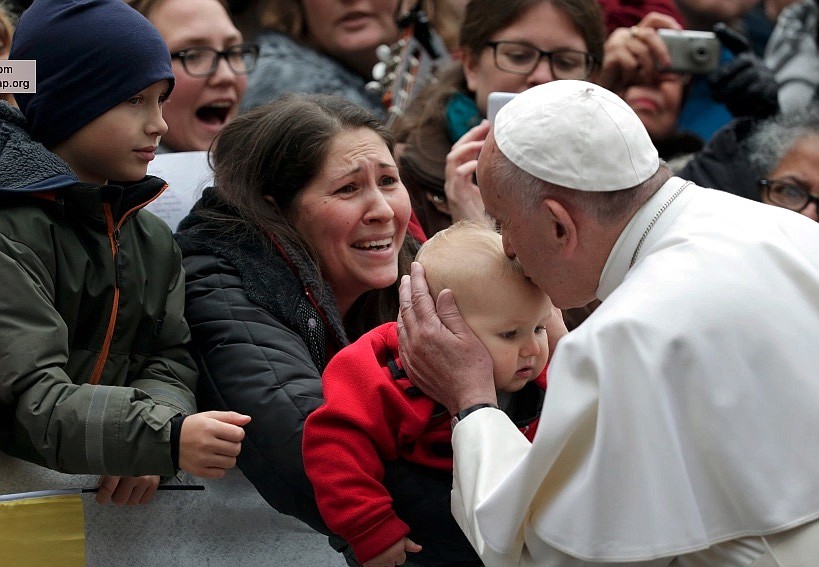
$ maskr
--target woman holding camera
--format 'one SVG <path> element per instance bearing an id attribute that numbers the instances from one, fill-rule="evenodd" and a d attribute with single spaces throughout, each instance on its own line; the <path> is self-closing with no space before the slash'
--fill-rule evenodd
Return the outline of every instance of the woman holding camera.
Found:
<path id="1" fill-rule="evenodd" d="M 629 85 L 618 93 L 631 107 L 640 118 L 663 159 L 676 171 L 683 167 L 693 154 L 701 149 L 703 141 L 697 134 L 679 129 L 678 124 L 691 75 L 679 72 L 662 71 L 660 66 L 640 55 L 646 54 L 653 58 L 658 57 L 662 49 L 668 49 L 659 38 L 657 30 L 665 28 L 680 29 L 680 22 L 670 16 L 650 12 L 632 25 L 614 30 L 607 43 L 607 53 L 614 57 L 618 54 L 622 61 L 630 62 L 635 61 L 642 72 L 644 64 L 650 72 L 639 73 L 636 67 L 631 76 L 623 79 Z"/>

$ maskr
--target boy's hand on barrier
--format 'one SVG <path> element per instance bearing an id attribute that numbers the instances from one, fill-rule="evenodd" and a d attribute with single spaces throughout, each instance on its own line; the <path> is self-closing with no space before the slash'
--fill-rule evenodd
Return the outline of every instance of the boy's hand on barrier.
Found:
<path id="1" fill-rule="evenodd" d="M 241 443 L 245 434 L 243 427 L 251 421 L 251 417 L 234 412 L 210 411 L 187 416 L 182 423 L 180 434 L 179 451 L 179 467 L 197 477 L 210 478 L 222 478 L 226 470 L 234 467 L 241 448 Z"/>
<path id="2" fill-rule="evenodd" d="M 116 505 L 124 505 L 131 506 L 149 503 L 153 498 L 159 485 L 160 477 L 156 476 L 122 477 L 118 476 L 101 476 L 95 501 L 99 504 L 106 504 L 110 502 Z"/>

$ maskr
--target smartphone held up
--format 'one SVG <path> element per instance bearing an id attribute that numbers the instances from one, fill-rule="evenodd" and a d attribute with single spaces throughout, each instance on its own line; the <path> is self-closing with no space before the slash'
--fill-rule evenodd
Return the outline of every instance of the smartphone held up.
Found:
<path id="1" fill-rule="evenodd" d="M 515 97 L 518 93 L 504 92 L 492 92 L 488 95 L 487 106 L 487 118 L 490 123 L 494 123 L 496 115 L 501 108 Z"/>

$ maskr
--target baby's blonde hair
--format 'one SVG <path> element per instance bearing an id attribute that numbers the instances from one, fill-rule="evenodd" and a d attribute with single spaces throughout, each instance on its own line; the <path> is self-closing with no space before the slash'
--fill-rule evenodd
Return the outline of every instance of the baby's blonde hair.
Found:
<path id="1" fill-rule="evenodd" d="M 459 289 L 473 289 L 485 282 L 501 279 L 518 280 L 533 285 L 527 280 L 517 259 L 509 258 L 504 252 L 501 235 L 492 229 L 489 224 L 475 221 L 459 221 L 434 235 L 420 247 L 415 259 L 423 265 L 431 294 L 435 298 L 445 288 L 453 289 L 457 301 Z"/>

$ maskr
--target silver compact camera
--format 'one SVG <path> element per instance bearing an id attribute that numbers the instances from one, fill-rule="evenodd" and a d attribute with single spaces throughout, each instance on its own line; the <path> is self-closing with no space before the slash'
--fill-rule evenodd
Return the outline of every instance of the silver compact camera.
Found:
<path id="1" fill-rule="evenodd" d="M 667 46 L 671 59 L 671 65 L 664 70 L 678 73 L 705 74 L 715 70 L 719 67 L 720 53 L 720 41 L 713 32 L 686 30 L 658 29 L 658 34 Z"/>

